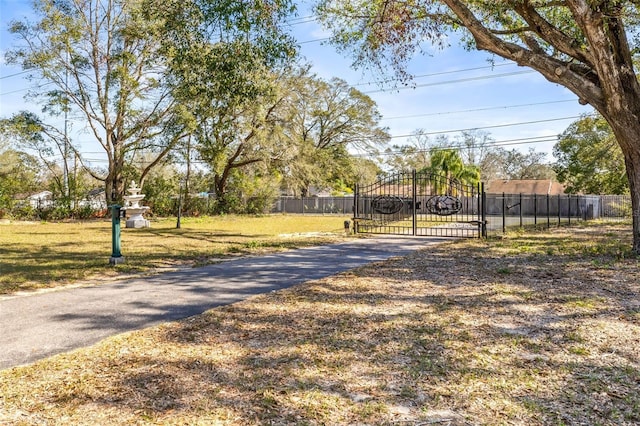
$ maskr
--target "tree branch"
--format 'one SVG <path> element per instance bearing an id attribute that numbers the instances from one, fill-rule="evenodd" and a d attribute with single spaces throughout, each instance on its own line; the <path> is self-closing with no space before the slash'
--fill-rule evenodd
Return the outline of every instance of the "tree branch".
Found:
<path id="1" fill-rule="evenodd" d="M 497 35 L 515 35 L 530 32 L 532 31 L 531 27 L 527 26 L 523 27 L 522 27 L 506 30 L 491 29 L 489 30 L 492 34 Z"/>
<path id="2" fill-rule="evenodd" d="M 547 42 L 561 52 L 577 60 L 586 64 L 593 68 L 593 55 L 587 50 L 583 50 L 575 47 L 575 40 L 565 34 L 542 17 L 537 11 L 535 7 L 528 2 L 517 1 L 512 3 L 515 11 L 528 23 L 530 27 L 539 37 Z"/>
<path id="3" fill-rule="evenodd" d="M 537 53 L 516 44 L 502 40 L 487 29 L 483 25 L 463 1 L 457 0 L 442 0 L 471 33 L 479 50 L 486 50 L 507 59 L 515 61 L 518 65 L 527 66 L 538 71 L 549 81 L 563 85 L 572 91 L 581 99 L 598 108 L 604 107 L 604 98 L 600 83 L 600 79 L 596 82 L 582 74 L 578 74 L 571 69 L 571 63 L 554 58 L 547 54 Z"/>
<path id="4" fill-rule="evenodd" d="M 602 82 L 601 88 L 606 95 L 607 104 L 597 109 L 602 113 L 606 112 L 610 114 L 616 112 L 609 110 L 621 111 L 626 108 L 624 98 L 632 94 L 636 98 L 640 97 L 640 86 L 635 75 L 632 59 L 628 52 L 629 48 L 623 23 L 616 12 L 616 5 L 606 4 L 602 5 L 598 9 L 594 9 L 587 0 L 567 0 L 566 2 L 573 14 L 577 24 L 582 30 L 595 55 L 594 70 Z M 606 7 L 613 7 L 614 9 L 606 11 Z"/>

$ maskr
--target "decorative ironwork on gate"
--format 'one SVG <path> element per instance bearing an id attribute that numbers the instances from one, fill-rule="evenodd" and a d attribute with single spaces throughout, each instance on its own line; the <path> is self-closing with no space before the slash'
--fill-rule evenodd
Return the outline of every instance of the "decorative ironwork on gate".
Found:
<path id="1" fill-rule="evenodd" d="M 458 237 L 486 237 L 486 214 L 484 210 L 484 184 L 468 185 L 442 175 L 425 172 L 412 171 L 392 174 L 370 185 L 357 185 L 354 197 L 354 228 L 357 233 L 366 233 L 412 235 Z"/>

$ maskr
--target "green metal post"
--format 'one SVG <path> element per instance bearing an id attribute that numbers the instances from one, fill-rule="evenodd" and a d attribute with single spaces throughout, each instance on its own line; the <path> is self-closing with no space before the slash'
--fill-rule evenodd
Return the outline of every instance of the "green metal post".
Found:
<path id="1" fill-rule="evenodd" d="M 112 230 L 112 253 L 110 259 L 110 265 L 116 265 L 124 262 L 124 258 L 121 254 L 121 237 L 120 216 L 120 212 L 121 206 L 116 204 L 111 206 Z"/>

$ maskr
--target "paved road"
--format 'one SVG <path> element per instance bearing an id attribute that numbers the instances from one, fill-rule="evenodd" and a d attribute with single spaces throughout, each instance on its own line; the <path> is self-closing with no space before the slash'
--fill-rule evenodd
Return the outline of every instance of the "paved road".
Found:
<path id="1" fill-rule="evenodd" d="M 258 257 L 250 257 L 226 261 L 213 265 L 87 287 L 75 288 L 23 296 L 10 297 L 0 301 L 0 369 L 25 364 L 57 353 L 91 345 L 111 335 L 199 314 L 214 307 L 239 301 L 253 295 L 285 288 L 307 281 L 328 276 L 369 263 L 407 254 L 412 251 L 443 240 L 438 238 L 416 237 L 407 238 L 381 237 L 383 238 L 353 240 L 348 242 L 302 249 Z"/>

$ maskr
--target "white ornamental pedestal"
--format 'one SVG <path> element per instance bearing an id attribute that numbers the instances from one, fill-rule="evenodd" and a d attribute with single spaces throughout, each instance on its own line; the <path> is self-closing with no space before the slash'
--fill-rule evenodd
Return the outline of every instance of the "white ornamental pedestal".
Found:
<path id="1" fill-rule="evenodd" d="M 124 204 L 123 210 L 125 210 L 127 218 L 125 228 L 146 228 L 150 227 L 150 221 L 145 219 L 143 215 L 150 207 L 140 205 L 141 200 L 146 196 L 144 194 L 140 194 L 141 188 L 137 187 L 136 183 L 132 181 L 128 191 L 130 195 L 123 196 Z"/>

